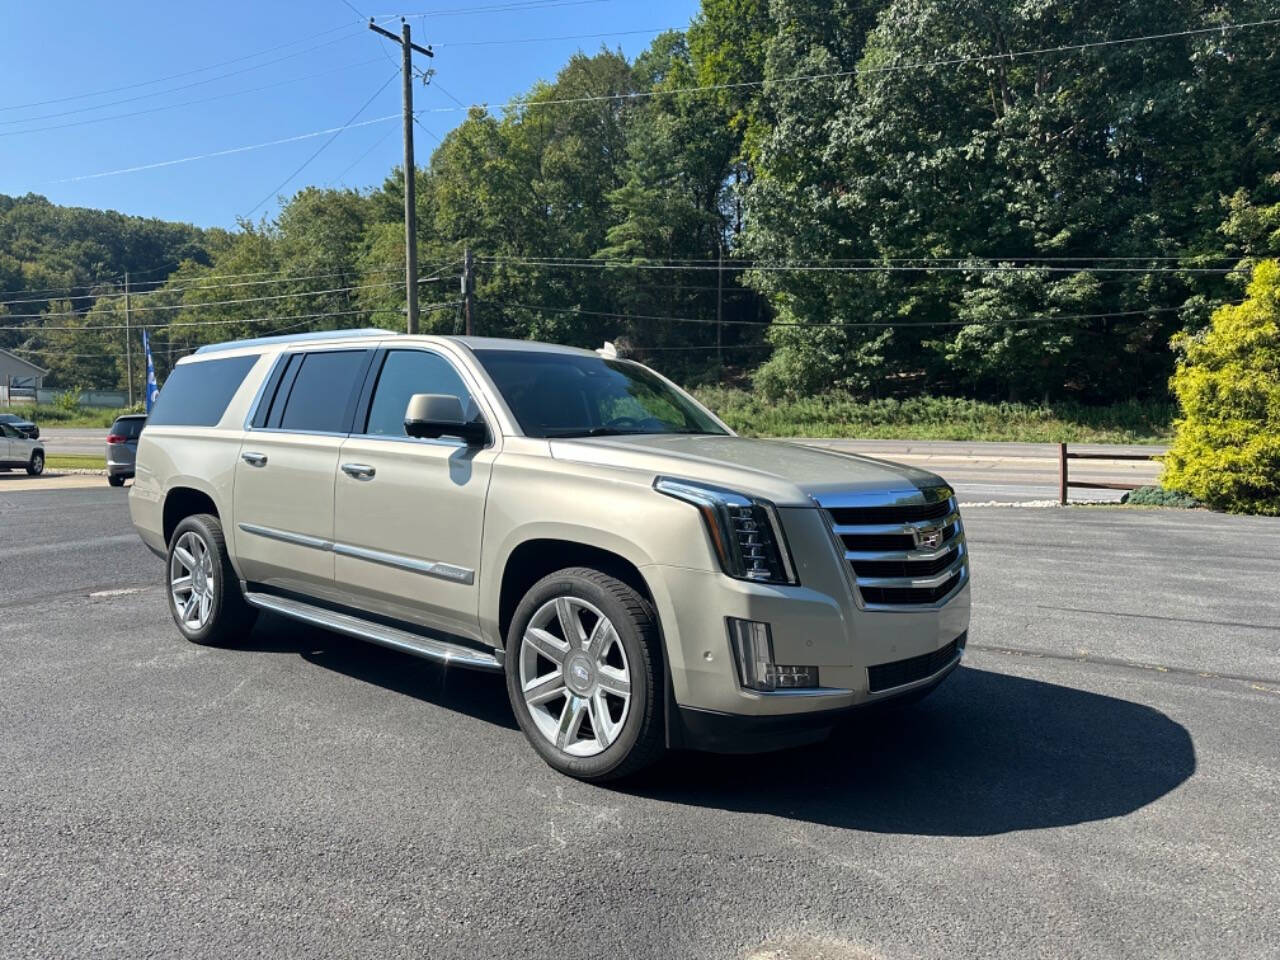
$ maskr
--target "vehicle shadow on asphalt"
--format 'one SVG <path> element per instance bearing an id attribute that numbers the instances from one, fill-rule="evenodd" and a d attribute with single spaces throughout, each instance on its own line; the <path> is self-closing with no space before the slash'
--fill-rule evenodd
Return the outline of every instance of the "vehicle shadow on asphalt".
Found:
<path id="1" fill-rule="evenodd" d="M 501 675 L 462 668 L 448 668 L 422 658 L 284 619 L 271 614 L 262 614 L 252 632 L 236 649 L 245 651 L 294 654 L 310 663 L 372 685 L 512 730 L 518 730 Z"/>
<path id="2" fill-rule="evenodd" d="M 944 836 L 975 836 L 1070 825 L 1125 815 L 1155 801 L 1187 780 L 1197 768 L 1194 746 L 1188 730 L 1159 711 L 1138 703 L 1035 680 L 962 667 L 930 697 L 913 707 L 848 722 L 825 743 L 808 748 L 756 756 L 675 755 L 643 781 L 628 785 L 628 792 L 670 802 L 756 813 L 864 831 Z"/>

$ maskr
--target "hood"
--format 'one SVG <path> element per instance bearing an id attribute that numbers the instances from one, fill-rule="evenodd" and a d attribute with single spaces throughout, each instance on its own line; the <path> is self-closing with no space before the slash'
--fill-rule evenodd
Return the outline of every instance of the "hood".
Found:
<path id="1" fill-rule="evenodd" d="M 837 493 L 895 492 L 909 495 L 925 488 L 944 486 L 946 482 L 928 471 L 883 460 L 784 441 L 713 435 L 650 434 L 631 436 L 551 440 L 551 456 L 561 460 L 642 471 L 651 475 L 703 481 L 770 500 L 779 505 L 811 506 L 811 499 Z"/>

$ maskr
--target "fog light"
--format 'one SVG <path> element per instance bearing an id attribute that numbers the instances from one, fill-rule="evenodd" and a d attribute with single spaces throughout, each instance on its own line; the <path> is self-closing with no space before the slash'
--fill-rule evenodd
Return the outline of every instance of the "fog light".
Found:
<path id="1" fill-rule="evenodd" d="M 738 668 L 740 684 L 743 688 L 764 691 L 818 687 L 818 668 L 813 666 L 779 665 L 774 662 L 770 624 L 731 617 L 727 619 L 731 644 Z"/>

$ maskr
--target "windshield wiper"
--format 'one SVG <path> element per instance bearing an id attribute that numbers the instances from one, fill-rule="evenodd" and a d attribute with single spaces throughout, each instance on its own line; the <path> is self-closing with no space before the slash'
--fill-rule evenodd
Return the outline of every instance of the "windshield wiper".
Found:
<path id="1" fill-rule="evenodd" d="M 584 429 L 552 434 L 556 438 L 570 438 L 593 437 L 629 435 L 636 435 L 648 432 L 641 430 L 600 426 Z"/>

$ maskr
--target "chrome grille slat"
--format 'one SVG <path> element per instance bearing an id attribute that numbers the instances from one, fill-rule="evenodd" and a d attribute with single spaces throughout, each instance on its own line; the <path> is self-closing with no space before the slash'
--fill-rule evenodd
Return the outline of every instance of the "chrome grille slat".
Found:
<path id="1" fill-rule="evenodd" d="M 864 604 L 870 609 L 917 610 L 943 606 L 968 579 L 968 550 L 958 506 L 950 489 L 888 494 L 879 500 L 862 495 L 833 497 L 831 506 L 819 502 L 826 513 L 834 538 L 842 550 L 852 581 Z M 919 541 L 933 531 L 941 531 L 942 541 L 936 547 L 922 547 Z"/>
<path id="2" fill-rule="evenodd" d="M 921 550 L 895 551 L 873 550 L 845 550 L 846 559 L 852 561 L 928 561 L 945 555 L 958 545 L 964 543 L 965 539 L 962 532 L 956 532 L 940 546 L 933 551 Z"/>
<path id="3" fill-rule="evenodd" d="M 946 517 L 938 520 L 924 520 L 895 523 L 858 525 L 854 524 L 833 524 L 833 530 L 839 536 L 849 535 L 866 536 L 899 535 L 911 535 L 917 530 L 928 529 L 938 526 L 948 526 L 959 521 L 959 513 L 954 508 Z"/>
<path id="4" fill-rule="evenodd" d="M 857 576 L 857 582 L 860 587 L 911 588 L 929 588 L 939 586 L 948 580 L 964 566 L 965 554 L 961 552 L 955 561 L 942 571 L 934 575 L 922 577 L 889 577 Z"/>

